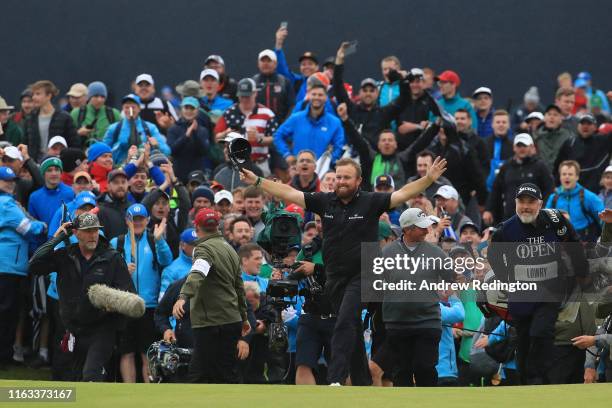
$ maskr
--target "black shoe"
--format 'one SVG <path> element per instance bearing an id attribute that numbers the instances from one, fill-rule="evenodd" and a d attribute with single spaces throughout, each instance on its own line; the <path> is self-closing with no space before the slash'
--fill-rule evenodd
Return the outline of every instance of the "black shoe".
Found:
<path id="1" fill-rule="evenodd" d="M 40 368 L 50 366 L 49 361 L 45 360 L 42 356 L 38 355 L 31 360 L 28 364 L 30 368 L 38 369 Z"/>

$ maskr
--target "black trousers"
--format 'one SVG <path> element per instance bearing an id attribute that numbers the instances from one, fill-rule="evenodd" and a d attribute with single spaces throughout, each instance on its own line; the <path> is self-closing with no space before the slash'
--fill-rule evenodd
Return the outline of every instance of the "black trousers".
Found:
<path id="1" fill-rule="evenodd" d="M 19 308 L 20 284 L 23 279 L 22 276 L 12 274 L 0 273 L 0 363 L 7 363 L 12 361 L 13 352 L 13 348 L 20 312 Z"/>
<path id="2" fill-rule="evenodd" d="M 74 367 L 73 371 L 77 381 L 92 382 L 104 382 L 107 373 L 105 366 L 109 361 L 112 355 L 117 339 L 117 333 L 115 329 L 106 327 L 91 332 L 81 333 L 75 336 L 76 340 L 73 356 Z"/>
<path id="3" fill-rule="evenodd" d="M 536 385 L 549 383 L 548 374 L 553 362 L 554 356 L 554 329 L 559 311 L 559 303 L 542 303 L 535 306 L 528 315 L 513 316 L 514 320 L 514 324 L 517 329 L 517 362 L 522 385 Z"/>
<path id="4" fill-rule="evenodd" d="M 194 344 L 194 348 L 189 369 L 189 380 L 193 383 L 237 383 L 236 367 L 237 359 L 237 343 L 241 334 L 242 322 L 238 322 L 223 325 L 198 328 L 193 328 Z"/>
<path id="5" fill-rule="evenodd" d="M 394 386 L 414 386 L 412 385 L 427 387 L 437 386 L 438 382 L 438 377 L 436 367 L 438 360 L 439 343 L 441 336 L 441 329 L 387 329 L 388 343 L 392 352 L 397 357 L 397 362 L 398 370 L 393 382 Z"/>
<path id="6" fill-rule="evenodd" d="M 331 342 L 331 359 L 328 370 L 328 383 L 344 383 L 350 373 L 352 385 L 371 385 L 372 382 L 368 367 L 363 336 L 363 328 L 361 320 L 362 305 L 361 300 L 361 282 L 360 275 L 353 277 L 349 282 L 328 280 L 326 284 L 326 290 L 337 317 Z"/>
<path id="7" fill-rule="evenodd" d="M 53 330 L 51 336 L 51 343 L 50 348 L 52 353 L 51 358 L 51 365 L 52 379 L 56 381 L 74 381 L 74 373 L 72 372 L 74 364 L 73 359 L 73 353 L 67 352 L 62 352 L 61 343 L 66 333 L 66 330 L 61 319 L 59 311 L 59 302 L 56 300 L 48 297 L 47 301 L 49 307 L 50 313 L 53 317 Z"/>
<path id="8" fill-rule="evenodd" d="M 553 351 L 553 358 L 547 377 L 550 384 L 582 384 L 584 381 L 584 364 L 586 356 L 586 351 L 570 345 L 565 346 L 554 346 Z"/>

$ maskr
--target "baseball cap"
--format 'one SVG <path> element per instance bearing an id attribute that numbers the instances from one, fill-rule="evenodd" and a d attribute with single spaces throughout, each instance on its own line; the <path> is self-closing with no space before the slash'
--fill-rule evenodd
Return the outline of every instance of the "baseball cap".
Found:
<path id="1" fill-rule="evenodd" d="M 92 192 L 86 191 L 81 193 L 75 198 L 75 208 L 79 209 L 85 205 L 91 205 L 95 207 L 96 206 L 96 202 L 95 197 Z"/>
<path id="2" fill-rule="evenodd" d="M 69 96 L 76 97 L 80 97 L 88 95 L 88 88 L 85 84 L 81 83 L 74 83 L 70 88 L 66 95 Z"/>
<path id="3" fill-rule="evenodd" d="M 194 228 L 187 228 L 181 233 L 180 237 L 180 241 L 186 243 L 186 244 L 190 244 L 197 240 L 198 238 Z"/>
<path id="4" fill-rule="evenodd" d="M 201 81 L 208 76 L 214 77 L 213 78 L 217 81 L 219 81 L 219 75 L 217 71 L 212 69 L 205 69 L 201 71 L 200 77 L 200 81 Z"/>
<path id="5" fill-rule="evenodd" d="M 194 221 L 194 225 L 201 226 L 210 226 L 210 227 L 218 225 L 220 220 L 220 216 L 218 212 L 211 208 L 202 208 L 197 213 Z"/>
<path id="6" fill-rule="evenodd" d="M 137 203 L 136 203 L 127 208 L 127 212 L 128 218 L 133 218 L 138 216 L 141 217 L 145 217 L 145 218 L 149 216 L 148 212 L 146 208 L 143 204 Z"/>
<path id="7" fill-rule="evenodd" d="M 414 225 L 420 228 L 426 228 L 432 225 L 434 223 L 428 215 L 419 208 L 409 208 L 400 215 L 399 221 L 401 228 L 409 227 Z"/>
<path id="8" fill-rule="evenodd" d="M 198 109 L 200 105 L 199 104 L 198 100 L 194 97 L 188 96 L 189 97 L 185 97 L 181 102 L 181 106 L 190 106 L 194 108 L 194 109 Z"/>
<path id="9" fill-rule="evenodd" d="M 469 227 L 473 228 L 477 232 L 479 232 L 479 228 L 478 227 L 474 222 L 470 221 L 466 221 L 461 225 L 459 229 L 459 233 L 461 233 L 465 228 Z"/>
<path id="10" fill-rule="evenodd" d="M 588 81 L 590 81 L 592 78 L 590 73 L 585 71 L 581 71 L 577 76 L 577 78 L 582 79 Z"/>
<path id="11" fill-rule="evenodd" d="M 245 139 L 247 138 L 243 135 L 239 133 L 235 132 L 229 132 L 223 141 L 224 142 L 228 143 L 234 140 L 240 138 Z"/>
<path id="12" fill-rule="evenodd" d="M 574 82 L 574 87 L 577 88 L 587 87 L 588 85 L 588 81 L 582 78 L 577 78 Z"/>
<path id="13" fill-rule="evenodd" d="M 384 186 L 388 187 L 395 188 L 393 177 L 389 175 L 381 175 L 375 178 L 375 187 Z"/>
<path id="14" fill-rule="evenodd" d="M 205 60 L 204 65 L 206 65 L 210 62 L 213 61 L 218 63 L 221 65 L 225 66 L 225 64 L 223 58 L 219 55 L 218 55 L 212 54 L 214 55 L 209 55 Z"/>
<path id="15" fill-rule="evenodd" d="M 115 169 L 109 172 L 107 178 L 108 182 L 110 182 L 115 178 L 119 176 L 122 176 L 126 178 L 127 179 L 129 179 L 126 173 L 122 168 L 117 168 L 119 169 Z"/>
<path id="16" fill-rule="evenodd" d="M 434 215 L 429 215 L 429 217 L 432 221 L 435 224 L 439 223 L 441 219 L 438 217 Z"/>
<path id="17" fill-rule="evenodd" d="M 525 184 L 521 184 L 517 190 L 515 197 L 518 198 L 522 195 L 527 195 L 531 197 L 535 198 L 539 200 L 542 200 L 542 194 L 539 187 L 536 185 L 532 183 L 523 183 Z"/>
<path id="18" fill-rule="evenodd" d="M 5 156 L 7 156 L 12 159 L 17 160 L 23 161 L 23 157 L 21 153 L 19 151 L 17 147 L 13 146 L 6 146 L 8 147 L 4 148 L 4 152 Z"/>
<path id="19" fill-rule="evenodd" d="M 378 84 L 377 81 L 372 78 L 366 78 L 362 80 L 360 84 L 360 88 L 363 88 L 367 86 L 371 86 L 375 88 L 377 88 Z"/>
<path id="20" fill-rule="evenodd" d="M 551 110 L 555 110 L 560 114 L 562 114 L 561 110 L 558 106 L 554 104 L 551 104 L 547 106 L 545 110 L 545 113 L 547 113 Z"/>
<path id="21" fill-rule="evenodd" d="M 204 173 L 202 170 L 195 170 L 191 172 L 190 172 L 187 179 L 187 183 L 190 184 L 194 182 L 196 182 L 199 184 L 203 184 L 206 180 Z"/>
<path id="22" fill-rule="evenodd" d="M 223 185 L 217 181 L 215 180 L 214 179 L 210 185 L 210 188 L 215 192 L 221 191 L 221 190 L 225 189 Z"/>
<path id="23" fill-rule="evenodd" d="M 483 86 L 476 89 L 473 93 L 472 97 L 476 98 L 479 94 L 487 94 L 490 96 L 492 96 L 492 92 L 490 88 L 486 87 Z"/>
<path id="24" fill-rule="evenodd" d="M 411 68 L 409 72 L 412 76 L 417 77 L 424 77 L 425 75 L 424 71 L 420 68 L 418 68 L 414 67 L 416 68 Z"/>
<path id="25" fill-rule="evenodd" d="M 123 104 L 129 101 L 133 102 L 139 105 L 142 103 L 140 97 L 134 94 L 128 94 L 122 98 L 121 103 Z"/>
<path id="26" fill-rule="evenodd" d="M 254 80 L 250 78 L 243 78 L 238 82 L 236 95 L 239 97 L 244 96 L 251 96 L 257 90 L 256 85 Z"/>
<path id="27" fill-rule="evenodd" d="M 325 59 L 323 62 L 323 67 L 325 67 L 331 65 L 332 67 L 335 66 L 335 57 L 331 56 L 326 58 Z"/>
<path id="28" fill-rule="evenodd" d="M 273 50 L 269 49 L 265 49 L 258 54 L 258 60 L 262 60 L 261 59 L 266 57 L 273 61 L 277 61 L 277 57 L 275 52 Z"/>
<path id="29" fill-rule="evenodd" d="M 526 116 L 525 121 L 526 122 L 528 123 L 530 120 L 537 119 L 541 121 L 544 120 L 544 115 L 540 112 L 533 112 Z"/>
<path id="30" fill-rule="evenodd" d="M 455 72 L 451 70 L 445 70 L 447 71 L 443 71 L 440 75 L 435 78 L 438 81 L 449 82 L 453 83 L 457 86 L 459 86 L 461 82 L 459 75 Z"/>
<path id="31" fill-rule="evenodd" d="M 90 174 L 85 171 L 80 171 L 74 174 L 73 181 L 75 184 L 76 182 L 79 178 L 85 177 L 90 183 L 92 180 L 92 178 Z"/>
<path id="32" fill-rule="evenodd" d="M 310 51 L 306 51 L 299 57 L 298 61 L 300 62 L 305 59 L 310 59 L 317 64 L 318 64 L 318 60 L 317 55 Z"/>
<path id="33" fill-rule="evenodd" d="M 612 165 L 608 165 L 610 166 L 607 166 L 603 173 L 606 174 L 604 173 L 612 172 Z"/>
<path id="34" fill-rule="evenodd" d="M 152 76 L 149 74 L 144 73 L 137 76 L 135 82 L 137 84 L 141 82 L 146 82 L 152 85 L 154 85 L 154 81 Z"/>
<path id="35" fill-rule="evenodd" d="M 579 117 L 578 123 L 587 122 L 591 123 L 592 124 L 596 124 L 597 122 L 594 116 L 590 114 L 584 114 Z"/>
<path id="36" fill-rule="evenodd" d="M 13 180 L 17 177 L 13 170 L 9 167 L 4 166 L 0 166 L 0 180 L 3 180 L 8 181 Z"/>
<path id="37" fill-rule="evenodd" d="M 90 212 L 85 213 L 81 214 L 77 217 L 76 221 L 77 229 L 80 230 L 84 230 L 96 228 L 102 228 L 99 222 L 98 216 Z"/>
<path id="38" fill-rule="evenodd" d="M 54 136 L 50 139 L 48 144 L 48 148 L 50 148 L 56 144 L 58 143 L 63 145 L 63 146 L 67 148 L 67 143 L 64 137 L 57 135 L 59 136 Z"/>
<path id="39" fill-rule="evenodd" d="M 232 193 L 226 190 L 221 190 L 214 194 L 214 202 L 215 204 L 219 204 L 222 200 L 228 200 L 230 204 L 233 204 L 233 197 Z"/>
<path id="40" fill-rule="evenodd" d="M 298 214 L 304 219 L 305 215 L 304 209 L 296 204 L 290 204 L 284 209 L 288 212 Z"/>
<path id="41" fill-rule="evenodd" d="M 526 146 L 530 146 L 534 144 L 532 137 L 529 134 L 525 133 L 521 133 L 515 136 L 513 144 L 516 145 L 520 143 L 526 145 Z"/>
<path id="42" fill-rule="evenodd" d="M 437 191 L 434 195 L 434 199 L 436 196 L 440 196 L 446 199 L 453 199 L 457 200 L 459 199 L 459 195 L 456 189 L 453 187 L 449 185 L 442 185 Z"/>
<path id="43" fill-rule="evenodd" d="M 383 221 L 379 221 L 378 226 L 378 240 L 380 241 L 389 237 L 390 236 L 394 236 L 394 234 L 392 230 L 390 225 L 387 222 Z"/>

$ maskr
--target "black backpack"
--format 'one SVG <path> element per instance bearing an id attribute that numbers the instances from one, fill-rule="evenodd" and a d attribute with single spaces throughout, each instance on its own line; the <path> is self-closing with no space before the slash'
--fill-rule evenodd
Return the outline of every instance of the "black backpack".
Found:
<path id="1" fill-rule="evenodd" d="M 154 268 L 159 272 L 161 272 L 159 266 L 160 266 L 157 260 L 157 256 L 155 244 L 155 240 L 153 234 L 147 230 L 146 232 L 146 236 L 148 244 L 152 252 L 153 258 Z M 116 250 L 123 256 L 127 264 L 127 259 L 126 259 L 124 247 L 126 238 L 126 234 L 118 236 L 117 242 L 117 246 Z"/>

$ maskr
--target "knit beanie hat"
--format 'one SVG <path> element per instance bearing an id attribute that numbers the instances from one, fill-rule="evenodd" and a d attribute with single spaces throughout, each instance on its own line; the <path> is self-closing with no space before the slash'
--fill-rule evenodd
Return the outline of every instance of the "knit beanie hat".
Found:
<path id="1" fill-rule="evenodd" d="M 60 156 L 62 163 L 63 167 L 63 171 L 67 172 L 71 172 L 79 166 L 86 159 L 86 155 L 80 149 L 76 148 L 68 148 L 61 151 Z"/>
<path id="2" fill-rule="evenodd" d="M 87 157 L 89 162 L 92 163 L 98 158 L 102 155 L 108 153 L 112 153 L 112 151 L 110 147 L 104 143 L 100 142 L 96 142 L 90 146 L 87 153 L 88 155 Z"/>
<path id="3" fill-rule="evenodd" d="M 208 187 L 204 186 L 200 186 L 193 190 L 192 195 L 192 204 L 199 197 L 203 197 L 208 199 L 211 203 L 212 204 L 214 204 L 214 194 L 213 190 Z"/>
<path id="4" fill-rule="evenodd" d="M 43 161 L 40 166 L 40 171 L 43 176 L 50 167 L 57 167 L 62 171 L 63 171 L 63 167 L 62 162 L 59 157 L 54 156 L 50 156 L 43 160 Z"/>
<path id="5" fill-rule="evenodd" d="M 102 82 L 98 81 L 94 81 L 88 85 L 88 98 L 90 98 L 94 96 L 102 96 L 106 98 L 107 96 L 107 90 L 106 85 Z"/>
<path id="6" fill-rule="evenodd" d="M 533 86 L 529 88 L 529 89 L 524 95 L 524 101 L 525 103 L 530 102 L 539 103 L 540 101 L 539 92 L 537 87 Z"/>

